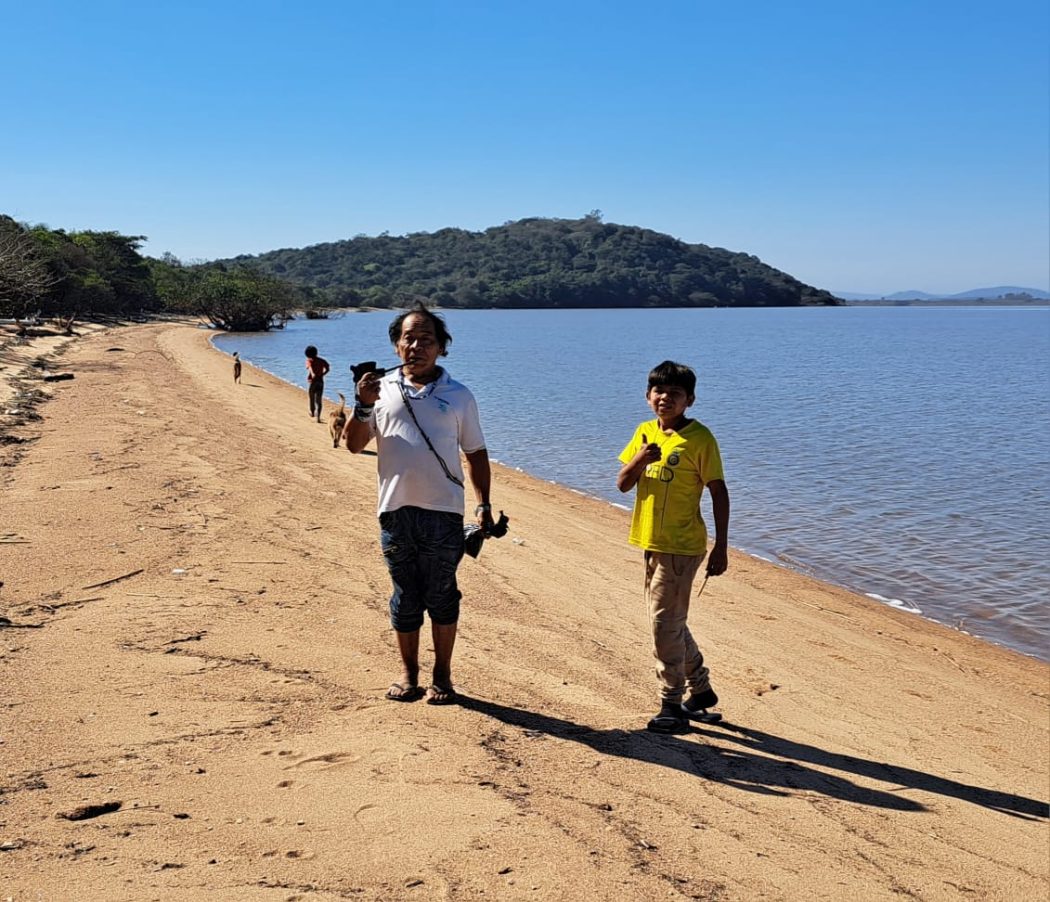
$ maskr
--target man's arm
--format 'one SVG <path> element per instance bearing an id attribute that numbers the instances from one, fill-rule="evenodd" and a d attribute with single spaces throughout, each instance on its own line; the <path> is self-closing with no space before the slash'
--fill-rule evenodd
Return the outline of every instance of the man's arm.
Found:
<path id="1" fill-rule="evenodd" d="M 369 423 L 373 407 L 380 395 L 380 378 L 372 372 L 364 374 L 357 384 L 355 405 L 345 425 L 342 437 L 349 451 L 355 454 L 360 453 L 368 445 L 371 435 Z"/>
<path id="2" fill-rule="evenodd" d="M 344 428 L 342 439 L 350 452 L 356 454 L 365 449 L 371 438 L 369 423 L 358 421 L 352 412 Z"/>
<path id="3" fill-rule="evenodd" d="M 724 481 L 720 479 L 708 482 L 707 487 L 711 497 L 715 529 L 715 543 L 708 560 L 706 571 L 709 576 L 717 576 L 723 574 L 728 569 L 728 532 L 730 516 L 730 500 L 728 490 Z"/>
<path id="4" fill-rule="evenodd" d="M 485 506 L 477 513 L 477 523 L 485 532 L 494 525 L 491 509 L 490 499 L 491 481 L 491 469 L 487 449 L 483 448 L 472 452 L 465 452 L 467 464 L 468 476 L 474 491 L 478 506 Z"/>

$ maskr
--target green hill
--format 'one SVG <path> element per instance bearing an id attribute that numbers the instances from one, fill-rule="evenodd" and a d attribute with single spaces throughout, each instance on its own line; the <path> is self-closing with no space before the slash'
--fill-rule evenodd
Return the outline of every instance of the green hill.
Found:
<path id="1" fill-rule="evenodd" d="M 576 220 L 530 218 L 475 232 L 450 227 L 433 233 L 356 238 L 298 249 L 284 249 L 215 263 L 248 266 L 317 290 L 318 300 L 334 305 L 395 306 L 419 297 L 446 307 L 669 307 L 834 305 L 840 302 L 828 292 L 809 286 L 747 254 L 685 242 L 648 229 L 605 223 L 595 214 Z"/>

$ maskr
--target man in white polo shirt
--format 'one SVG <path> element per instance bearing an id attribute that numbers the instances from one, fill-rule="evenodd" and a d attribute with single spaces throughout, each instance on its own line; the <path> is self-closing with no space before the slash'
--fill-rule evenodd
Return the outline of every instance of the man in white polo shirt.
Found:
<path id="1" fill-rule="evenodd" d="M 425 694 L 429 704 L 448 704 L 456 699 L 450 672 L 461 598 L 455 574 L 464 552 L 464 483 L 459 451 L 466 455 L 468 476 L 478 503 L 475 512 L 478 524 L 486 532 L 492 527 L 489 462 L 474 395 L 436 363 L 452 340 L 443 320 L 420 304 L 394 319 L 388 334 L 403 365 L 381 376 L 374 372 L 364 374 L 356 385 L 357 402 L 343 434 L 350 452 L 360 453 L 374 436 L 377 444 L 381 545 L 394 588 L 389 605 L 403 666 L 401 677 L 387 690 L 387 699 L 412 702 L 425 695 L 419 683 L 419 640 L 425 612 L 430 615 L 435 652 L 432 682 Z"/>

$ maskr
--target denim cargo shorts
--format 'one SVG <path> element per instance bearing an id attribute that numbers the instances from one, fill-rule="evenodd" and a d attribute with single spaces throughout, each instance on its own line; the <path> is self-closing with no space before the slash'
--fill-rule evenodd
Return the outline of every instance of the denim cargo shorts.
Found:
<path id="1" fill-rule="evenodd" d="M 461 596 L 456 579 L 457 567 L 464 554 L 463 515 L 414 507 L 403 507 L 379 515 L 381 547 L 393 585 L 390 607 L 391 624 L 397 632 L 412 632 L 421 628 L 426 611 L 435 625 L 449 625 L 458 622 Z"/>

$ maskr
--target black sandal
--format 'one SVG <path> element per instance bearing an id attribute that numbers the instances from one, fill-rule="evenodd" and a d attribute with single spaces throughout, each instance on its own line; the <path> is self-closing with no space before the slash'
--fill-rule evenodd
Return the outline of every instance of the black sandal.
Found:
<path id="1" fill-rule="evenodd" d="M 710 712 L 706 709 L 718 704 L 718 697 L 710 687 L 702 692 L 691 695 L 688 699 L 682 702 L 680 706 L 682 712 L 687 718 L 705 723 L 716 723 L 722 721 L 722 714 Z"/>
<path id="2" fill-rule="evenodd" d="M 660 712 L 648 722 L 647 729 L 652 732 L 668 735 L 680 735 L 690 731 L 690 725 L 688 719 L 681 714 L 674 705 L 665 702 L 661 708 Z"/>

